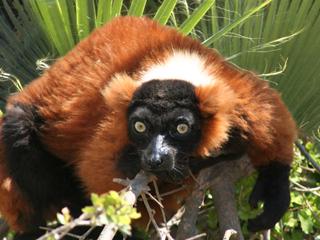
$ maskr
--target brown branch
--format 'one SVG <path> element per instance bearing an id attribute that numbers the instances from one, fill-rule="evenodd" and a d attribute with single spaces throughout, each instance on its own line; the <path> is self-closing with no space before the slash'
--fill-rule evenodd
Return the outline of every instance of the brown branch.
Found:
<path id="1" fill-rule="evenodd" d="M 201 171 L 196 181 L 199 182 L 200 186 L 197 185 L 189 198 L 187 199 L 185 207 L 186 211 L 179 225 L 177 235 L 177 239 L 184 239 L 196 235 L 196 221 L 200 206 L 206 189 L 211 188 L 214 194 L 214 201 L 218 214 L 219 225 L 221 236 L 227 231 L 233 230 L 237 232 L 237 239 L 243 239 L 237 213 L 236 202 L 234 195 L 234 183 L 240 178 L 249 174 L 252 170 L 250 162 L 246 156 L 238 160 L 234 161 L 228 161 L 220 163 L 208 169 Z M 231 240 L 234 235 L 234 234 L 230 238 Z"/>
<path id="2" fill-rule="evenodd" d="M 177 240 L 181 240 L 186 239 L 192 237 L 197 234 L 196 227 L 196 222 L 199 210 L 199 206 L 200 206 L 203 200 L 204 195 L 206 188 L 210 185 L 207 185 L 208 181 L 208 176 L 210 173 L 210 169 L 206 169 L 201 171 L 197 179 L 198 185 L 197 183 L 191 195 L 187 198 L 185 206 L 185 213 L 184 213 L 179 225 L 176 238 Z"/>

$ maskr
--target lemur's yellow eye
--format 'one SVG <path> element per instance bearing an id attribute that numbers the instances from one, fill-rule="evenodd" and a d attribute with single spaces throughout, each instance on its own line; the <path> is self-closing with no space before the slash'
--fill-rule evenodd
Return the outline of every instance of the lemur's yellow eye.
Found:
<path id="1" fill-rule="evenodd" d="M 189 126 L 187 124 L 183 123 L 179 124 L 177 126 L 177 132 L 180 134 L 184 134 L 188 132 L 189 128 Z"/>
<path id="2" fill-rule="evenodd" d="M 142 133 L 146 131 L 146 126 L 143 122 L 139 121 L 135 122 L 134 126 L 135 130 L 139 133 Z"/>

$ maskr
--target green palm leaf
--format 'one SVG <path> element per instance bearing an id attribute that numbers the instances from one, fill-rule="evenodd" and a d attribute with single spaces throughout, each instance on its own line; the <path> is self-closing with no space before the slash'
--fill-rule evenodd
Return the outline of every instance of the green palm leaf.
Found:
<path id="1" fill-rule="evenodd" d="M 320 24 L 320 1 L 288 0 L 277 1 L 265 0 L 247 0 L 243 1 L 231 0 L 220 1 L 210 0 L 197 1 L 177 0 L 165 0 L 158 6 L 153 0 L 134 0 L 130 1 L 116 0 L 30 0 L 22 3 L 18 0 L 9 1 L 2 0 L 0 11 L 6 14 L 0 14 L 0 67 L 6 71 L 15 75 L 25 83 L 40 74 L 36 69 L 35 62 L 41 58 L 62 56 L 67 52 L 79 41 L 88 35 L 92 30 L 119 15 L 130 15 L 139 16 L 146 14 L 163 24 L 167 23 L 176 27 L 184 34 L 189 34 L 201 40 L 204 44 L 215 48 L 237 65 L 243 68 L 250 69 L 268 78 L 271 84 L 281 92 L 284 100 L 305 133 L 310 133 L 319 127 L 320 119 L 320 68 L 320 36 L 317 29 Z M 286 69 L 282 68 L 286 62 Z"/>

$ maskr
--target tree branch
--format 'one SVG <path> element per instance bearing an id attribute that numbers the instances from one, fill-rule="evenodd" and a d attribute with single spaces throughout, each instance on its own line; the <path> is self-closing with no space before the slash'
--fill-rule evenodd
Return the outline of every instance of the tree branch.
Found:
<path id="1" fill-rule="evenodd" d="M 238 160 L 219 163 L 210 168 L 201 171 L 197 179 L 200 186 L 196 186 L 191 195 L 187 200 L 185 207 L 186 211 L 182 218 L 181 222 L 180 222 L 177 234 L 177 239 L 184 239 L 196 235 L 196 221 L 200 205 L 201 205 L 204 195 L 206 189 L 211 188 L 214 194 L 214 201 L 218 214 L 220 232 L 223 237 L 226 231 L 231 232 L 234 230 L 238 233 L 236 239 L 243 239 L 242 235 L 236 207 L 236 200 L 234 197 L 234 184 L 238 179 L 251 173 L 253 169 L 248 158 L 245 156 Z M 228 239 L 233 239 L 234 234 Z"/>
<path id="2" fill-rule="evenodd" d="M 310 162 L 315 169 L 319 172 L 320 172 L 320 166 L 311 156 L 302 144 L 297 141 L 296 140 L 295 144 L 299 150 L 307 160 L 308 161 Z"/>

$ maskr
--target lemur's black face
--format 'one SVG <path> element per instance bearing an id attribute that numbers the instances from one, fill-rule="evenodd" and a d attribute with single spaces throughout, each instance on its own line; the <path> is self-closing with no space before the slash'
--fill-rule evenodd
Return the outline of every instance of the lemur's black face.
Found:
<path id="1" fill-rule="evenodd" d="M 129 108 L 128 117 L 128 124 L 129 138 L 137 151 L 140 162 L 140 167 L 146 171 L 151 172 L 159 177 L 164 179 L 178 181 L 188 176 L 188 161 L 198 144 L 201 136 L 200 121 L 200 117 L 193 85 L 183 81 L 175 80 L 154 80 L 143 84 L 134 95 L 133 100 Z"/>

